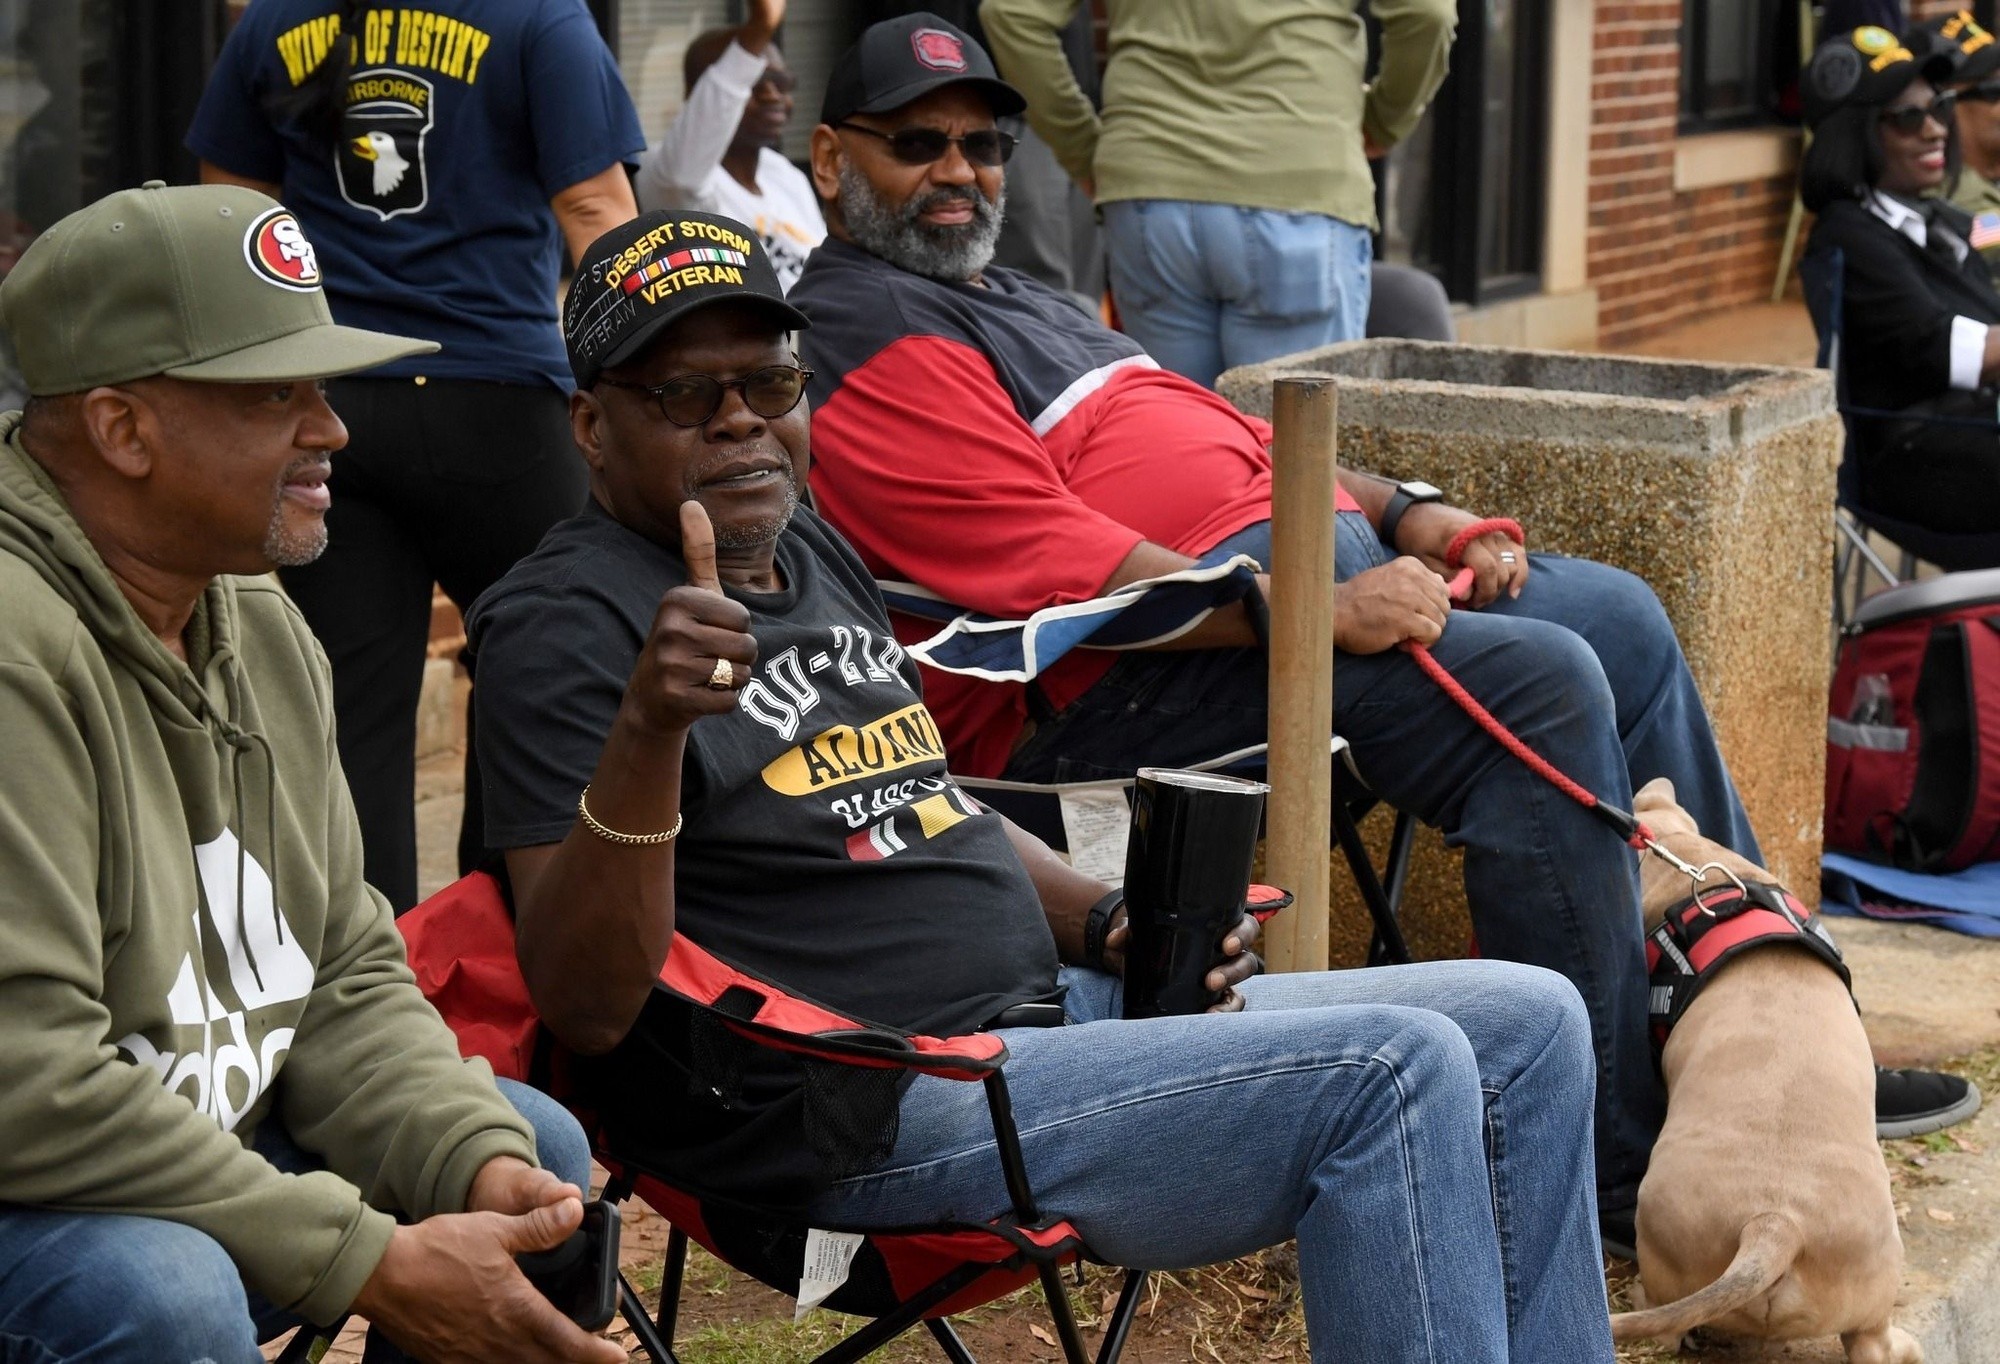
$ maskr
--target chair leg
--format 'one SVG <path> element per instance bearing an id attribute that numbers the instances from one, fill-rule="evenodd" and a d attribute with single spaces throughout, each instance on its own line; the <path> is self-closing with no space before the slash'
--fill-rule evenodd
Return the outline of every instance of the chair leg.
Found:
<path id="1" fill-rule="evenodd" d="M 988 1272 L 991 1266 L 968 1262 L 940 1278 L 904 1302 L 892 1312 L 874 1319 L 815 1358 L 811 1364 L 854 1364 L 906 1331 L 932 1309 Z"/>
<path id="2" fill-rule="evenodd" d="M 1118 1301 L 1108 1322 L 1105 1336 L 1098 1354 L 1096 1364 L 1117 1364 L 1131 1329 L 1149 1277 L 1146 1270 L 1128 1270 Z"/>
<path id="3" fill-rule="evenodd" d="M 1792 271 L 1797 244 L 1802 226 L 1803 206 L 1799 196 L 1795 194 L 1790 209 L 1788 222 L 1781 249 L 1780 259 L 1770 301 L 1775 304 L 1783 301 L 1785 289 Z"/>
<path id="4" fill-rule="evenodd" d="M 1369 965 L 1408 963 L 1411 958 L 1396 915 L 1395 907 L 1376 872 L 1354 821 L 1343 802 L 1334 801 L 1329 821 L 1374 927 L 1374 933 L 1368 960 Z"/>
<path id="5" fill-rule="evenodd" d="M 627 1324 L 636 1336 L 642 1349 L 653 1364 L 679 1364 L 671 1348 L 672 1338 L 671 1329 L 663 1333 L 656 1328 L 636 1290 L 621 1272 L 619 1279 L 620 1310 Z M 663 1313 L 666 1300 L 663 1293 Z"/>
<path id="6" fill-rule="evenodd" d="M 1393 822 L 1391 841 L 1382 878 L 1386 895 L 1392 911 L 1399 914 L 1408 876 L 1418 822 L 1415 816 L 1407 811 L 1398 811 Z"/>
<path id="7" fill-rule="evenodd" d="M 1068 1297 L 1059 1264 L 1043 1263 L 1038 1269 L 1050 1313 L 1054 1321 L 1067 1364 L 1091 1364 L 1091 1358 L 1085 1346 Z"/>
<path id="8" fill-rule="evenodd" d="M 976 1360 L 948 1320 L 943 1318 L 926 1319 L 925 1325 L 951 1364 L 977 1364 Z"/>
<path id="9" fill-rule="evenodd" d="M 676 1332 L 678 1307 L 682 1292 L 689 1244 L 687 1235 L 675 1226 L 670 1232 L 664 1263 L 660 1304 L 656 1323 L 658 1332 L 670 1346 Z"/>

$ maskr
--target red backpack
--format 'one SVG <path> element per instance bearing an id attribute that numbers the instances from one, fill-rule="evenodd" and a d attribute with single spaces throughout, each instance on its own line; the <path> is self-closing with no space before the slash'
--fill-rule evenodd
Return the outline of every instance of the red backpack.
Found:
<path id="1" fill-rule="evenodd" d="M 1825 842 L 1831 849 L 1882 859 L 1906 870 L 1948 872 L 2000 857 L 2000 569 L 1956 573 L 1893 587 L 1865 600 L 1844 632 L 1829 702 Z"/>

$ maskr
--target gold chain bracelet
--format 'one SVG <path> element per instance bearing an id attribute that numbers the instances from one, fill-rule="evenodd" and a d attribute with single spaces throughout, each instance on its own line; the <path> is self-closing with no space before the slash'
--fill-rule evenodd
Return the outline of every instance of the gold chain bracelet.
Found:
<path id="1" fill-rule="evenodd" d="M 585 826 L 598 837 L 613 844 L 628 846 L 645 846 L 662 844 L 671 841 L 681 832 L 684 816 L 678 813 L 672 827 L 664 831 L 645 834 L 632 834 L 613 830 L 596 819 L 588 808 L 586 801 L 589 788 L 587 784 L 577 803 L 579 814 Z"/>

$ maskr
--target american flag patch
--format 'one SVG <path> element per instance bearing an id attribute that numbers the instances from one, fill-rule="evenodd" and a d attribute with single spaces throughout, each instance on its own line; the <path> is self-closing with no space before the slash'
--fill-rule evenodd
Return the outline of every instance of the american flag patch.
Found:
<path id="1" fill-rule="evenodd" d="M 1987 211 L 1975 215 L 1968 236 L 1968 242 L 1972 248 L 1982 251 L 1991 246 L 2000 245 L 2000 211 Z"/>

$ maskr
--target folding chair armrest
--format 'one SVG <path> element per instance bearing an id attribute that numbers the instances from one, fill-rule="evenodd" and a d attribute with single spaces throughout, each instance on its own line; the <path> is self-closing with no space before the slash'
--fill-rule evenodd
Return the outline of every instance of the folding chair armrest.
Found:
<path id="1" fill-rule="evenodd" d="M 984 1033 L 943 1039 L 914 1035 L 837 1012 L 710 954 L 685 936 L 676 933 L 660 976 L 660 985 L 718 1016 L 731 1030 L 763 1047 L 867 1069 L 904 1069 L 949 1079 L 978 1080 L 998 1071 L 1008 1054 L 1001 1039 Z"/>
<path id="2" fill-rule="evenodd" d="M 892 1029 L 846 1020 L 846 1026 L 825 1030 L 797 1030 L 758 1021 L 725 1017 L 725 1024 L 740 1035 L 764 1048 L 861 1069 L 902 1069 L 952 1080 L 979 1081 L 999 1072 L 1007 1057 L 1006 1045 L 996 1035 L 975 1034 L 943 1039 L 902 1033 Z"/>
<path id="3" fill-rule="evenodd" d="M 1247 890 L 1244 911 L 1263 924 L 1294 902 L 1295 897 L 1292 892 L 1279 887 L 1253 883 Z"/>

